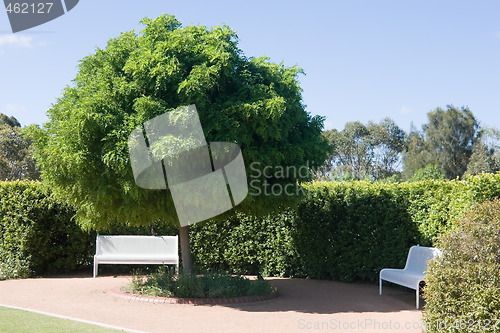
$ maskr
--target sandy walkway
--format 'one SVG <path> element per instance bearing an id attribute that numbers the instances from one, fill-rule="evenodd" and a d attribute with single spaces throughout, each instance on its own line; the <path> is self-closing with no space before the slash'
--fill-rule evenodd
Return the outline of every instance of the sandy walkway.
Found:
<path id="1" fill-rule="evenodd" d="M 270 279 L 271 283 L 279 287 L 280 297 L 263 302 L 234 305 L 201 306 L 170 304 L 154 304 L 121 300 L 106 293 L 113 287 L 125 285 L 130 279 L 126 277 L 63 277 L 0 281 L 0 304 L 20 307 L 149 332 L 327 332 L 421 332 L 421 313 L 415 309 L 414 292 L 384 286 L 384 295 L 378 296 L 378 286 L 371 284 L 347 284 L 338 282 L 296 279 Z"/>

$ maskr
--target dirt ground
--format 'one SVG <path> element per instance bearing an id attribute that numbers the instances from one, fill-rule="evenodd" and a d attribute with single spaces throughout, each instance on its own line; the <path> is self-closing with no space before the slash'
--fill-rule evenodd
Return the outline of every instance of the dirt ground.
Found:
<path id="1" fill-rule="evenodd" d="M 310 332 L 421 332 L 421 312 L 415 309 L 414 291 L 384 285 L 384 295 L 378 296 L 378 286 L 374 284 L 348 284 L 339 282 L 302 279 L 268 279 L 272 284 L 278 287 L 280 295 L 276 298 L 262 302 L 228 305 L 212 305 L 156 304 L 119 299 L 109 294 L 109 290 L 118 286 L 124 286 L 130 281 L 130 277 L 99 276 L 95 279 L 86 276 L 45 278 L 0 281 L 0 304 L 13 306 L 112 325 L 147 332 Z"/>

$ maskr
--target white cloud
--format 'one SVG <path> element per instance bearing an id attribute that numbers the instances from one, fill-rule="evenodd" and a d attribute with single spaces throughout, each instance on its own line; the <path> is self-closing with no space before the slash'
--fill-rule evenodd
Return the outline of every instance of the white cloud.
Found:
<path id="1" fill-rule="evenodd" d="M 26 108 L 24 105 L 16 104 L 6 104 L 5 106 L 4 104 L 4 109 L 8 115 L 11 115 L 20 113 L 26 110 Z"/>
<path id="2" fill-rule="evenodd" d="M 10 34 L 8 35 L 0 35 L 0 47 L 6 45 L 12 45 L 24 47 L 31 47 L 32 37 L 21 36 L 19 35 Z"/>
<path id="3" fill-rule="evenodd" d="M 414 111 L 413 110 L 413 109 L 409 107 L 404 106 L 400 109 L 400 113 L 403 114 L 409 114 Z"/>

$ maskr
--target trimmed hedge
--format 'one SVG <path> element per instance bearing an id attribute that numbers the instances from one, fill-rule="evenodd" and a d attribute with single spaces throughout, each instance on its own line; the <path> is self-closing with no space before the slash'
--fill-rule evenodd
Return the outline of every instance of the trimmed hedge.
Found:
<path id="1" fill-rule="evenodd" d="M 315 183 L 308 186 L 310 197 L 300 204 L 294 226 L 294 237 L 297 250 L 303 260 L 304 269 L 309 277 L 320 279 L 329 279 L 345 281 L 351 281 L 356 279 L 375 280 L 381 267 L 399 267 L 403 264 L 409 245 L 420 242 L 417 228 L 410 216 L 404 201 L 404 191 L 400 191 L 398 187 L 385 184 L 373 184 L 361 182 L 351 183 Z"/>
<path id="2" fill-rule="evenodd" d="M 0 182 L 0 279 L 29 277 L 50 274 L 65 274 L 92 265 L 95 248 L 96 231 L 85 231 L 73 221 L 74 209 L 58 202 L 42 190 L 42 186 L 39 182 L 31 181 L 14 181 L 12 182 Z M 151 235 L 150 227 L 136 227 L 113 224 L 106 230 L 100 230 L 103 234 L 128 234 Z M 167 226 L 155 225 L 156 229 L 159 234 L 177 235 L 177 229 Z M 103 270 L 114 271 L 130 271 L 130 267 L 116 266 L 111 267 L 106 265 Z"/>
<path id="3" fill-rule="evenodd" d="M 292 235 L 294 215 L 288 211 L 274 216 L 254 217 L 242 214 L 238 214 L 227 220 L 215 222 L 210 221 L 206 223 L 192 225 L 190 229 L 190 236 L 191 248 L 197 267 L 203 269 L 211 269 L 230 270 L 239 274 L 260 274 L 266 276 L 304 276 L 303 267 L 293 242 Z"/>
<path id="4" fill-rule="evenodd" d="M 452 232 L 441 235 L 438 244 L 444 255 L 430 264 L 425 291 L 426 305 L 424 315 L 426 332 L 498 332 L 500 328 L 499 318 L 500 308 L 500 201 L 481 203 L 463 217 Z"/>
<path id="5" fill-rule="evenodd" d="M 31 181 L 15 181 L 11 182 L 0 182 L 0 279 L 24 277 L 43 274 L 68 272 L 77 268 L 78 266 L 88 264 L 92 255 L 91 243 L 92 235 L 81 230 L 72 220 L 75 211 L 69 207 L 59 203 L 43 193 L 40 183 Z"/>
<path id="6" fill-rule="evenodd" d="M 331 182 L 315 182 L 304 185 L 308 194 L 295 211 L 260 218 L 238 215 L 227 221 L 193 226 L 191 234 L 192 248 L 196 264 L 202 268 L 215 267 L 228 268 L 238 273 L 289 276 L 307 276 L 313 278 L 352 281 L 358 279 L 376 281 L 379 270 L 385 267 L 403 267 L 410 247 L 416 244 L 432 246 L 440 234 L 449 231 L 460 217 L 476 203 L 500 197 L 500 175 L 487 174 L 461 180 L 445 181 L 429 180 L 410 183 Z"/>
<path id="7" fill-rule="evenodd" d="M 305 185 L 307 195 L 299 204 L 296 210 L 263 217 L 253 217 L 239 213 L 227 220 L 193 225 L 191 229 L 191 245 L 195 264 L 202 269 L 214 268 L 228 269 L 237 273 L 320 278 L 348 281 L 358 280 L 376 280 L 380 269 L 384 267 L 403 267 L 409 247 L 416 244 L 433 246 L 439 235 L 451 230 L 456 221 L 476 203 L 500 197 L 500 175 L 487 174 L 468 178 L 464 180 L 443 181 L 429 180 L 412 183 L 314 182 Z M 95 232 L 84 232 L 72 220 L 74 212 L 70 207 L 61 204 L 44 194 L 38 182 L 0 182 L 0 278 L 22 277 L 52 273 L 64 273 L 83 266 L 90 266 L 95 247 Z M 150 234 L 150 227 L 128 227 L 116 224 L 101 232 L 108 234 Z M 156 225 L 158 234 L 177 235 L 177 227 Z"/>

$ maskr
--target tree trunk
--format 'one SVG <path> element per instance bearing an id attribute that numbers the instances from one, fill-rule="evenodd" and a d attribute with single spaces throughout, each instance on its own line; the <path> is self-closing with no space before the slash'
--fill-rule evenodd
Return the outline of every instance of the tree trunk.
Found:
<path id="1" fill-rule="evenodd" d="M 192 272 L 192 260 L 190 247 L 189 236 L 189 226 L 182 226 L 184 227 L 180 227 L 179 232 L 180 243 L 181 247 L 182 269 L 183 274 L 191 274 Z"/>

